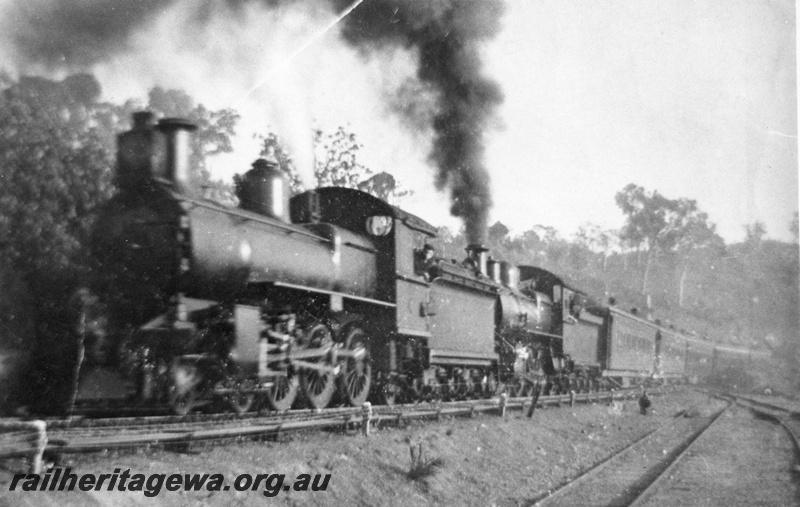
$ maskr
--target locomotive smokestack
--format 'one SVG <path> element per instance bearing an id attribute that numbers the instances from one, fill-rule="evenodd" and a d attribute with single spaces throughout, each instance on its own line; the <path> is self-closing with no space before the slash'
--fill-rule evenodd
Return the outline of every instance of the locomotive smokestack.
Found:
<path id="1" fill-rule="evenodd" d="M 191 132 L 197 129 L 197 126 L 187 120 L 178 118 L 166 118 L 159 121 L 157 128 L 164 136 L 165 146 L 164 175 L 167 180 L 171 182 L 177 191 L 186 194 L 194 194 L 194 187 L 192 183 L 190 169 L 191 143 Z"/>
<path id="2" fill-rule="evenodd" d="M 155 144 L 154 117 L 151 112 L 141 111 L 133 114 L 133 125 L 132 130 L 117 135 L 117 162 L 115 178 L 115 182 L 121 189 L 134 189 L 146 185 L 156 173 L 158 169 L 157 152 Z"/>
<path id="3" fill-rule="evenodd" d="M 468 256 L 475 264 L 480 273 L 489 277 L 487 263 L 488 259 L 488 249 L 480 244 L 469 244 L 466 249 Z"/>

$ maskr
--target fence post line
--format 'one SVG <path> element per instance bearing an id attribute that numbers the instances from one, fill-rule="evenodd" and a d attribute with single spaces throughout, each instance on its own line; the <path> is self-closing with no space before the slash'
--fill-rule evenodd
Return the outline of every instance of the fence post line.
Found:
<path id="1" fill-rule="evenodd" d="M 35 440 L 33 440 L 33 450 L 31 460 L 30 472 L 36 474 L 41 474 L 43 462 L 43 454 L 48 442 L 48 438 L 46 432 L 46 422 L 39 420 L 30 422 L 37 432 Z"/>
<path id="2" fill-rule="evenodd" d="M 363 436 L 368 437 L 370 433 L 370 425 L 372 417 L 372 406 L 370 402 L 364 402 L 362 405 L 362 430 Z"/>
<path id="3" fill-rule="evenodd" d="M 507 392 L 500 395 L 500 416 L 503 418 L 507 417 L 506 416 L 506 408 L 508 396 Z"/>

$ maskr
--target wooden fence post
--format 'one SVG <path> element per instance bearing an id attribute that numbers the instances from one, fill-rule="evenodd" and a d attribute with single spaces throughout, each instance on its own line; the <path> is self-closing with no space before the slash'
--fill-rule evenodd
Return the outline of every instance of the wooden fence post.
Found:
<path id="1" fill-rule="evenodd" d="M 372 417 L 372 406 L 370 402 L 364 402 L 362 405 L 362 430 L 363 436 L 368 437 L 370 433 L 370 425 Z"/>

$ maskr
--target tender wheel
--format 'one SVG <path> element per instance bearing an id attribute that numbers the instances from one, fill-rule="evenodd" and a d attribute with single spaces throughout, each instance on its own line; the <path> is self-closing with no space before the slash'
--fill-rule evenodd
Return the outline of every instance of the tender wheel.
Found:
<path id="1" fill-rule="evenodd" d="M 343 401 L 351 406 L 360 406 L 366 401 L 370 391 L 371 383 L 371 362 L 368 349 L 368 338 L 362 327 L 354 326 L 348 329 L 344 336 L 344 344 L 348 351 L 359 353 L 360 357 L 348 357 L 340 365 L 342 369 L 338 378 L 338 384 L 339 393 Z"/>
<path id="2" fill-rule="evenodd" d="M 289 376 L 278 376 L 274 379 L 274 383 L 267 392 L 265 396 L 269 405 L 273 410 L 280 411 L 285 411 L 290 409 L 296 399 L 299 388 L 299 384 L 297 376 L 287 377 Z"/>
<path id="3" fill-rule="evenodd" d="M 528 393 L 530 384 L 526 379 L 521 378 L 514 381 L 510 386 L 510 392 L 509 394 L 513 397 L 525 397 Z"/>
<path id="4" fill-rule="evenodd" d="M 387 381 L 380 386 L 379 397 L 379 401 L 384 404 L 388 406 L 392 406 L 396 404 L 400 395 L 401 390 L 399 386 L 395 382 L 391 381 Z"/>
<path id="5" fill-rule="evenodd" d="M 255 381 L 247 379 L 237 383 L 237 392 L 229 395 L 227 400 L 232 409 L 239 415 L 246 413 L 253 407 L 256 397 L 255 392 L 243 392 L 251 389 L 251 391 L 257 387 Z"/>
<path id="6" fill-rule="evenodd" d="M 472 371 L 468 370 L 464 371 L 460 380 L 460 384 L 459 389 L 460 393 L 459 398 L 466 399 L 474 399 L 476 396 L 476 383 L 472 375 Z"/>
<path id="7" fill-rule="evenodd" d="M 318 370 L 308 369 L 300 373 L 300 385 L 311 408 L 320 409 L 324 408 L 329 404 L 336 389 L 335 380 L 335 376 L 332 372 Z M 317 324 L 310 329 L 306 335 L 305 343 L 308 348 L 318 348 L 328 346 L 333 344 L 332 336 L 328 327 L 323 324 Z M 325 359 L 322 358 L 316 361 L 324 365 Z"/>
<path id="8" fill-rule="evenodd" d="M 404 402 L 413 403 L 418 403 L 422 401 L 424 397 L 428 396 L 430 391 L 424 384 L 423 379 L 417 377 L 410 379 L 404 390 L 402 398 Z"/>

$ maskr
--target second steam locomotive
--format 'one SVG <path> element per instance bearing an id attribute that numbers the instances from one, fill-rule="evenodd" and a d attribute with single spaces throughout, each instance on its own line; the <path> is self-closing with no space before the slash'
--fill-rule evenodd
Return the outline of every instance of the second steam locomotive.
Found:
<path id="1" fill-rule="evenodd" d="M 643 377 L 683 378 L 705 368 L 714 352 L 650 321 L 612 307 L 601 306 L 552 273 L 530 266 L 516 266 L 492 259 L 481 245 L 469 245 L 465 261 L 438 259 L 431 246 L 437 230 L 423 220 L 366 193 L 347 188 L 321 188 L 290 197 L 287 177 L 272 159 L 259 159 L 243 177 L 237 209 L 204 199 L 190 178 L 190 139 L 194 125 L 179 119 L 163 119 L 157 123 L 150 113 L 136 113 L 132 130 L 119 135 L 116 180 L 119 191 L 99 214 L 92 250 L 101 267 L 99 291 L 107 296 L 107 332 L 85 333 L 78 400 L 112 399 L 170 405 L 176 413 L 186 413 L 199 406 L 222 402 L 241 413 L 263 403 L 283 411 L 301 402 L 318 409 L 335 402 L 358 406 L 371 396 L 386 403 L 434 398 L 455 399 L 492 396 L 500 387 L 518 396 L 537 388 L 556 392 L 597 389 L 610 382 L 624 383 Z"/>

